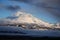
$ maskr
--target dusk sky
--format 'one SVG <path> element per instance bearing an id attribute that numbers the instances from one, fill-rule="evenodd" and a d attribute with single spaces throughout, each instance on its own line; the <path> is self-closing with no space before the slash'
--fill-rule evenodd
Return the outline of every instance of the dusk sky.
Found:
<path id="1" fill-rule="evenodd" d="M 23 0 L 23 1 L 19 0 L 17 1 L 15 0 L 15 1 L 13 0 L 12 2 L 11 0 L 0 0 L 0 18 L 4 18 L 11 15 L 12 14 L 16 13 L 16 12 L 18 12 L 18 11 L 23 11 L 32 14 L 34 16 L 44 21 L 49 22 L 49 23 L 60 23 L 60 5 L 59 6 L 57 5 L 58 3 L 56 4 L 55 2 L 54 4 L 56 4 L 56 5 L 53 5 L 53 6 L 50 5 L 50 6 L 47 7 L 46 4 L 43 3 L 40 3 L 40 5 L 36 5 L 32 2 L 31 4 L 30 1 L 27 1 L 27 0 L 26 1 Z M 20 1 L 18 2 L 18 1 Z"/>

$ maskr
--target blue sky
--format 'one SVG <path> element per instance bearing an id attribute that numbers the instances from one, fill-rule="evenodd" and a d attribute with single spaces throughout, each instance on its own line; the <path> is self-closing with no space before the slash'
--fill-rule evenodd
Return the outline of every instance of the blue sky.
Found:
<path id="1" fill-rule="evenodd" d="M 31 5 L 32 4 L 24 3 L 24 2 L 21 2 L 19 3 L 20 2 L 8 1 L 8 0 L 0 0 L 0 6 L 3 6 L 2 8 L 0 7 L 0 18 L 4 18 L 11 15 L 11 14 L 16 13 L 17 11 L 24 11 L 31 14 L 34 16 L 44 21 L 49 22 L 49 23 L 57 23 L 57 22 L 60 22 L 58 17 L 55 15 L 52 14 L 51 12 L 47 11 L 45 8 L 42 8 L 42 7 L 37 7 L 35 5 Z M 18 6 L 18 7 L 14 7 L 14 6 Z M 9 6 L 11 6 L 9 7 Z M 13 6 L 13 7 L 12 6 Z M 11 7 L 12 7 L 12 8 Z M 14 7 L 14 8 L 13 7 Z M 10 8 L 11 8 L 11 9 Z M 12 9 L 13 8 L 13 9 Z"/>

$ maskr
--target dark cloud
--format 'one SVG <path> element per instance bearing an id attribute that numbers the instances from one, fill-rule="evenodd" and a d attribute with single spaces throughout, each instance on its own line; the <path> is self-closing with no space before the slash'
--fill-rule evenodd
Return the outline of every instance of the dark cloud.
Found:
<path id="1" fill-rule="evenodd" d="M 36 6 L 40 7 L 44 7 L 49 6 L 47 7 L 52 6 L 54 5 L 55 7 L 55 5 L 58 6 L 60 5 L 60 0 L 10 0 L 12 1 L 23 2 L 33 4 Z"/>
<path id="2" fill-rule="evenodd" d="M 13 5 L 12 4 L 10 5 L 9 3 L 13 3 L 8 0 L 6 0 L 9 5 L 3 3 L 3 2 L 1 2 L 2 0 L 0 0 L 0 9 L 6 9 L 6 10 L 15 11 L 15 10 L 20 10 L 21 8 L 19 5 Z M 9 3 L 8 3 L 9 2 Z"/>
<path id="3" fill-rule="evenodd" d="M 18 5 L 13 5 L 15 6 L 11 5 L 8 5 L 0 4 L 0 9 L 4 9 L 12 11 L 19 10 L 22 8 Z"/>
<path id="4" fill-rule="evenodd" d="M 31 0 L 9 0 L 11 1 L 22 2 L 27 3 L 31 3 L 33 1 Z"/>
<path id="5" fill-rule="evenodd" d="M 17 6 L 8 5 L 10 6 L 6 6 L 6 9 L 11 10 L 20 10 L 21 9 L 20 6 L 15 5 Z"/>
<path id="6" fill-rule="evenodd" d="M 60 9 L 56 8 L 54 8 L 48 7 L 50 8 L 46 8 L 46 10 L 56 17 L 57 17 L 57 20 L 58 18 L 60 22 Z"/>
<path id="7" fill-rule="evenodd" d="M 47 4 L 45 3 L 40 2 L 40 3 L 33 4 L 36 5 L 38 7 L 46 7 Z"/>
<path id="8" fill-rule="evenodd" d="M 23 2 L 28 2 L 28 0 L 10 0 L 12 1 Z"/>
<path id="9" fill-rule="evenodd" d="M 39 2 L 42 0 L 9 0 L 11 1 L 22 2 L 27 3 L 33 5 L 40 7 L 40 6 L 43 7 L 47 4 L 44 2 Z"/>

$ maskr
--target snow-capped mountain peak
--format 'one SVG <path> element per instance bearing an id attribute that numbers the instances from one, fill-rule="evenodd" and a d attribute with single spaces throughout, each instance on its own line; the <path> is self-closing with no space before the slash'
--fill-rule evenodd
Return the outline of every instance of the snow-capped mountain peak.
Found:
<path id="1" fill-rule="evenodd" d="M 7 18 L 10 19 L 12 18 L 14 20 L 11 20 L 11 22 L 20 23 L 32 23 L 41 25 L 50 26 L 50 24 L 46 22 L 42 21 L 42 20 L 35 17 L 28 13 L 24 12 L 21 12 L 19 11 L 10 17 Z"/>

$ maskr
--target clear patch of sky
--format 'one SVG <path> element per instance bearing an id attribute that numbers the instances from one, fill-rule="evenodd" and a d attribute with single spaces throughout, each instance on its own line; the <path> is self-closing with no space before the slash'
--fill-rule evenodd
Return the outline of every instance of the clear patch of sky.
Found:
<path id="1" fill-rule="evenodd" d="M 44 9 L 42 8 L 38 8 L 32 5 L 27 4 L 25 3 L 21 3 L 13 2 L 5 0 L 0 0 L 0 2 L 6 5 L 19 5 L 21 8 L 20 12 L 22 10 L 33 15 L 34 16 L 40 19 L 50 23 L 54 23 L 58 22 L 58 21 L 57 17 L 54 16 L 48 12 Z M 12 11 L 13 12 L 6 10 L 8 9 L 4 10 L 6 9 L 0 9 L 0 18 L 2 18 L 12 15 L 10 14 L 17 12 L 15 11 L 16 12 Z"/>

